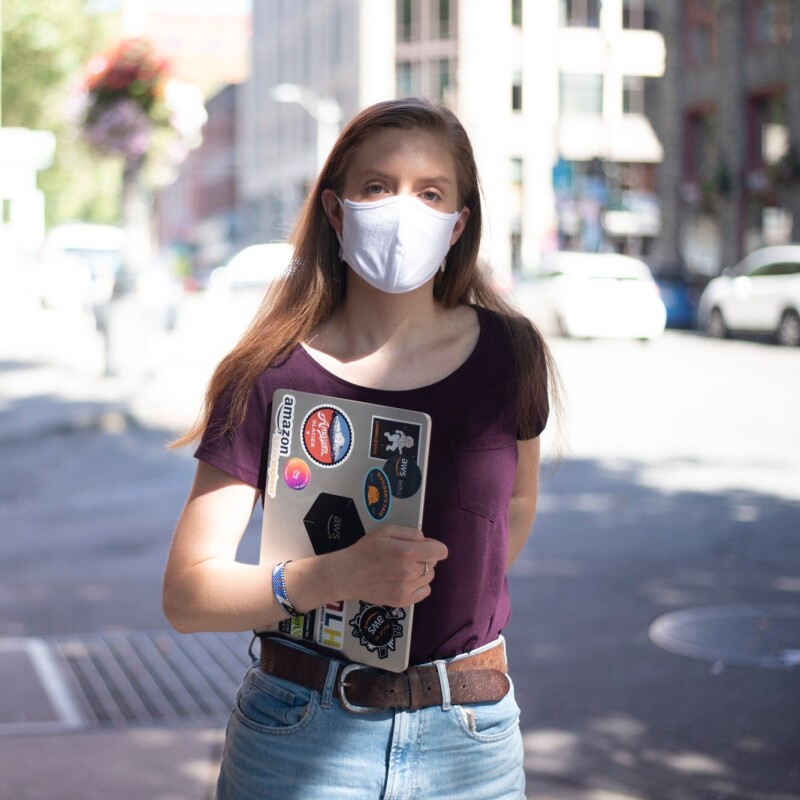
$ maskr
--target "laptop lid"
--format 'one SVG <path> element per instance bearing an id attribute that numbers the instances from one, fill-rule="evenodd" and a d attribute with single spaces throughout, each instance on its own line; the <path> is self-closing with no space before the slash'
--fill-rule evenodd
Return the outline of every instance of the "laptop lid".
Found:
<path id="1" fill-rule="evenodd" d="M 430 417 L 423 413 L 310 393 L 279 389 L 273 395 L 269 462 L 264 503 L 260 561 L 264 564 L 328 553 L 354 544 L 359 538 L 387 523 L 421 528 L 430 435 Z M 395 608 L 363 601 L 334 601 L 325 606 L 270 626 L 267 630 L 334 651 L 345 659 L 397 672 L 407 669 L 414 607 Z"/>

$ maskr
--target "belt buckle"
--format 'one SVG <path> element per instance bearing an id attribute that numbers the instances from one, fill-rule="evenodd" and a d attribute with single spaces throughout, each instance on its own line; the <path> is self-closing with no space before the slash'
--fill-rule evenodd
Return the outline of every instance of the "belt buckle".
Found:
<path id="1" fill-rule="evenodd" d="M 380 709 L 368 706 L 364 706 L 353 704 L 347 699 L 346 692 L 346 687 L 350 685 L 344 680 L 350 673 L 359 670 L 365 670 L 372 669 L 370 666 L 356 663 L 351 663 L 343 668 L 339 677 L 337 684 L 338 697 L 342 706 L 348 711 L 355 714 L 361 714 L 374 713 Z"/>

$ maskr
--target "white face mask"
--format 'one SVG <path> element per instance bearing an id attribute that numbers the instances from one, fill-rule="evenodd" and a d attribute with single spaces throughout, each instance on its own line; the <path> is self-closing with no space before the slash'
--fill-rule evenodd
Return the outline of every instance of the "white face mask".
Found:
<path id="1" fill-rule="evenodd" d="M 404 293 L 420 287 L 433 277 L 449 250 L 452 233 L 460 212 L 445 213 L 434 210 L 418 199 L 407 195 L 395 195 L 375 202 L 357 203 L 349 200 L 339 201 L 343 208 L 343 235 L 337 235 L 342 246 L 342 258 L 361 278 L 375 288 L 387 293 Z"/>

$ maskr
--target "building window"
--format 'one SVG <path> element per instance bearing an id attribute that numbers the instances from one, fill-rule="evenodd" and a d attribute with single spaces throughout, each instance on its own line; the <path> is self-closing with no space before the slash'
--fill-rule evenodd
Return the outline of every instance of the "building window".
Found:
<path id="1" fill-rule="evenodd" d="M 516 27 L 522 27 L 522 0 L 511 0 L 511 15 L 512 25 Z"/>
<path id="2" fill-rule="evenodd" d="M 706 66 L 716 60 L 717 37 L 717 15 L 712 0 L 684 0 L 686 25 L 685 29 L 685 48 L 688 61 L 694 66 Z"/>
<path id="3" fill-rule="evenodd" d="M 748 142 L 747 153 L 748 167 L 752 170 L 759 170 L 776 164 L 785 156 L 789 149 L 789 134 L 786 96 L 784 91 L 767 94 L 753 95 L 748 99 L 747 110 L 747 122 Z"/>
<path id="4" fill-rule="evenodd" d="M 645 114 L 645 78 L 641 76 L 631 76 L 625 75 L 623 78 L 623 114 Z"/>
<path id="5" fill-rule="evenodd" d="M 449 0 L 431 0 L 431 9 L 433 14 L 432 25 L 433 36 L 444 40 L 451 37 L 451 21 L 450 4 Z"/>
<path id="6" fill-rule="evenodd" d="M 751 47 L 758 47 L 775 44 L 782 44 L 790 40 L 792 34 L 790 9 L 787 0 L 748 0 L 748 39 Z"/>
<path id="7" fill-rule="evenodd" d="M 518 221 L 512 225 L 512 231 L 510 236 L 511 266 L 513 272 L 517 272 L 521 270 L 522 266 L 522 237 L 520 228 L 521 224 Z"/>
<path id="8" fill-rule="evenodd" d="M 408 97 L 417 95 L 419 92 L 419 68 L 409 61 L 397 62 L 396 71 L 396 84 L 398 97 Z"/>
<path id="9" fill-rule="evenodd" d="M 599 27 L 600 21 L 600 14 L 601 0 L 560 0 L 560 23 L 562 27 L 586 27 L 595 28 Z"/>
<path id="10" fill-rule="evenodd" d="M 512 157 L 510 161 L 511 169 L 511 181 L 514 186 L 521 187 L 523 183 L 523 159 L 518 157 Z"/>
<path id="11" fill-rule="evenodd" d="M 441 59 L 438 61 L 437 84 L 437 92 L 438 98 L 442 101 L 446 101 L 448 91 L 450 86 L 451 76 L 451 67 L 449 59 Z"/>
<path id="12" fill-rule="evenodd" d="M 522 91 L 522 78 L 521 73 L 515 72 L 512 81 L 511 106 L 513 111 L 521 111 L 523 102 Z"/>
<path id="13" fill-rule="evenodd" d="M 688 182 L 700 182 L 709 169 L 713 169 L 718 162 L 715 137 L 716 115 L 714 109 L 707 108 L 699 110 L 691 111 L 685 117 L 684 175 Z"/>
<path id="14" fill-rule="evenodd" d="M 397 20 L 396 21 L 396 40 L 404 42 L 411 41 L 412 37 L 412 8 L 413 0 L 397 0 L 396 11 Z"/>
<path id="15" fill-rule="evenodd" d="M 652 0 L 623 0 L 623 28 L 637 30 L 657 30 L 656 17 L 656 11 Z"/>
<path id="16" fill-rule="evenodd" d="M 560 110 L 562 114 L 567 113 L 601 114 L 603 105 L 603 75 L 560 73 Z"/>

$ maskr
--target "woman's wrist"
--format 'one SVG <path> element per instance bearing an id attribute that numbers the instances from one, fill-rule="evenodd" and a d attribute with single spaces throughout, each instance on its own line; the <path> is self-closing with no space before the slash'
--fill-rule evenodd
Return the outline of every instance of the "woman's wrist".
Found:
<path id="1" fill-rule="evenodd" d="M 299 614 L 288 594 L 285 576 L 285 567 L 291 561 L 282 561 L 274 565 L 272 572 L 272 588 L 275 599 L 279 605 L 288 617 L 293 617 Z"/>
<path id="2" fill-rule="evenodd" d="M 342 563 L 343 550 L 337 552 L 296 560 L 286 560 L 283 569 L 283 587 L 296 614 L 302 615 L 312 609 L 320 607 L 330 602 L 336 602 L 345 598 L 344 590 L 340 576 L 346 573 Z M 275 596 L 276 601 L 286 613 L 291 613 Z"/>

